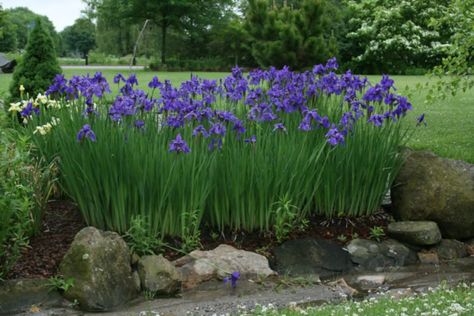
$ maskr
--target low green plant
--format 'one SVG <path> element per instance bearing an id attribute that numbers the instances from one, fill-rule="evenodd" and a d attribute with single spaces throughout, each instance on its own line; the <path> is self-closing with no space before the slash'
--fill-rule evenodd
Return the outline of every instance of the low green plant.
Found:
<path id="1" fill-rule="evenodd" d="M 202 216 L 201 212 L 197 210 L 192 210 L 194 211 L 183 212 L 182 215 L 183 218 L 181 222 L 182 223 L 181 234 L 181 250 L 184 254 L 194 250 L 200 246 L 200 227 L 199 227 L 201 220 L 201 216 Z"/>
<path id="2" fill-rule="evenodd" d="M 143 293 L 145 300 L 149 301 L 154 299 L 156 296 L 156 292 L 149 290 L 145 290 Z"/>
<path id="3" fill-rule="evenodd" d="M 133 252 L 140 256 L 147 255 L 152 255 L 160 252 L 164 246 L 164 242 L 159 238 L 153 234 L 150 228 L 150 224 L 145 216 L 137 215 L 132 217 L 130 227 L 124 236 L 127 243 L 132 252 Z"/>
<path id="4" fill-rule="evenodd" d="M 30 143 L 28 137 L 22 136 L 15 131 L 7 128 L 3 111 L 0 114 L 0 279 L 6 276 L 19 258 L 23 249 L 28 246 L 28 240 L 38 229 L 40 222 L 42 210 L 42 204 L 35 199 L 44 199 L 44 197 L 40 197 L 41 193 L 34 190 L 39 187 L 40 183 L 36 177 L 41 174 L 41 170 L 37 169 L 32 162 L 30 155 Z"/>
<path id="5" fill-rule="evenodd" d="M 343 234 L 342 234 L 338 236 L 337 235 L 337 240 L 344 243 L 347 241 L 347 237 Z"/>
<path id="6" fill-rule="evenodd" d="M 369 238 L 378 241 L 376 242 L 380 242 L 385 236 L 385 232 L 383 228 L 384 227 L 377 226 L 373 226 L 375 227 L 370 228 L 369 234 Z"/>
<path id="7" fill-rule="evenodd" d="M 56 290 L 62 292 L 66 292 L 71 288 L 74 286 L 75 280 L 74 278 L 70 278 L 66 279 L 60 276 L 54 276 L 50 278 L 49 277 L 47 285 L 50 289 L 50 291 L 52 291 Z"/>
<path id="8" fill-rule="evenodd" d="M 291 204 L 291 200 L 287 195 L 281 197 L 279 201 L 275 203 L 275 207 L 274 214 L 275 218 L 274 231 L 277 242 L 280 243 L 288 238 L 290 233 L 296 230 L 303 230 L 307 227 L 308 221 L 299 217 L 300 212 L 296 206 Z"/>

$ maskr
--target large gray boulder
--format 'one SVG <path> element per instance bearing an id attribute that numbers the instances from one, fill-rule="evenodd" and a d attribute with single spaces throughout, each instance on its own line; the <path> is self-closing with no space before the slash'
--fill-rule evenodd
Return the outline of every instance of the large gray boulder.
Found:
<path id="1" fill-rule="evenodd" d="M 275 268 L 278 273 L 283 274 L 287 274 L 293 276 L 300 276 L 317 275 L 321 277 L 327 277 L 339 274 L 351 270 L 353 266 L 350 257 L 349 253 L 336 243 L 321 239 L 309 239 L 291 240 L 287 241 L 280 246 L 274 249 L 275 261 Z"/>
<path id="2" fill-rule="evenodd" d="M 65 293 L 65 297 L 72 301 L 77 300 L 81 309 L 92 311 L 107 311 L 125 303 L 136 296 L 137 292 L 136 286 L 133 280 L 130 262 L 130 253 L 127 245 L 123 239 L 116 233 L 112 232 L 104 232 L 92 227 L 86 227 L 75 236 L 74 240 L 60 265 L 60 272 L 65 279 L 74 278 L 74 286 Z"/>
<path id="3" fill-rule="evenodd" d="M 138 262 L 138 272 L 140 279 L 140 283 L 144 290 L 149 291 L 157 295 L 171 295 L 177 293 L 181 287 L 181 277 L 174 265 L 161 255 L 142 256 Z"/>
<path id="4" fill-rule="evenodd" d="M 240 272 L 241 278 L 252 277 L 266 277 L 277 274 L 270 268 L 267 258 L 259 254 L 243 250 L 240 250 L 228 245 L 223 244 L 212 250 L 206 251 L 196 250 L 185 256 L 176 260 L 173 263 L 181 274 L 182 280 L 182 284 L 184 288 L 192 288 L 203 282 L 213 279 L 222 279 L 229 276 L 232 272 Z"/>
<path id="5" fill-rule="evenodd" d="M 352 261 L 358 265 L 362 270 L 373 270 L 394 267 L 398 267 L 416 263 L 417 259 L 416 252 L 410 249 L 396 240 L 390 239 L 379 242 L 362 239 L 355 239 L 347 244 L 346 248 L 350 255 Z"/>
<path id="6" fill-rule="evenodd" d="M 436 223 L 431 221 L 401 221 L 399 222 L 394 222 L 389 224 L 387 228 L 387 234 L 393 238 L 406 243 L 417 246 L 429 246 L 437 244 L 441 241 L 442 238 L 441 233 Z"/>
<path id="7" fill-rule="evenodd" d="M 395 217 L 402 220 L 428 220 L 435 221 L 439 226 L 444 237 L 456 239 L 466 239 L 474 237 L 474 165 L 465 162 L 437 157 L 432 152 L 406 150 L 405 155 L 406 159 L 397 177 L 391 190 L 392 206 Z"/>

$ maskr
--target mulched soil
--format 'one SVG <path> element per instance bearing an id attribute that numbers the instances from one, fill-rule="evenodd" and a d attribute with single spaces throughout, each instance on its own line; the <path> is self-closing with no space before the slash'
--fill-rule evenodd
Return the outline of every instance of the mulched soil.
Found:
<path id="1" fill-rule="evenodd" d="M 9 275 L 9 279 L 22 278 L 48 278 L 56 274 L 60 263 L 64 255 L 67 251 L 76 233 L 86 226 L 76 205 L 69 201 L 50 201 L 44 217 L 41 232 L 30 240 L 30 246 L 26 249 Z M 385 229 L 392 219 L 389 213 L 381 209 L 380 211 L 371 216 L 355 218 L 342 218 L 330 220 L 317 216 L 310 218 L 308 228 L 303 232 L 294 232 L 289 239 L 312 238 L 318 238 L 329 239 L 342 244 L 358 236 L 362 238 L 369 238 L 371 227 L 379 226 Z M 201 244 L 203 250 L 213 249 L 220 244 L 228 244 L 240 249 L 257 252 L 268 257 L 272 260 L 272 252 L 274 247 L 278 246 L 274 236 L 268 233 L 235 231 L 227 231 L 217 236 L 208 229 L 203 229 Z M 168 249 L 163 255 L 170 260 L 176 259 L 184 254 Z M 179 239 L 168 239 L 167 242 L 175 247 L 179 248 Z"/>
<path id="2" fill-rule="evenodd" d="M 43 217 L 43 221 L 40 233 L 32 238 L 30 240 L 28 248 L 24 250 L 21 257 L 8 276 L 10 279 L 19 278 L 48 278 L 54 275 L 58 268 L 59 264 L 74 238 L 76 233 L 86 226 L 76 206 L 71 201 L 50 201 L 48 205 L 47 209 Z"/>

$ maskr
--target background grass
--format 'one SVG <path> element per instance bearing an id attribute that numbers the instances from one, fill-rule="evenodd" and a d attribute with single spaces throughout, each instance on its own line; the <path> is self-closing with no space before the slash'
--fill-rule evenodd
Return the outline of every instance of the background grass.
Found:
<path id="1" fill-rule="evenodd" d="M 430 79 L 424 76 L 394 76 L 395 83 L 401 94 L 409 94 L 414 107 L 405 123 L 414 129 L 414 133 L 408 145 L 415 149 L 425 149 L 430 150 L 443 157 L 464 160 L 474 164 L 474 90 L 459 94 L 455 97 L 429 105 L 424 103 L 426 95 L 426 90 L 417 88 L 417 83 L 426 84 Z M 190 78 L 192 72 L 159 72 L 133 71 L 144 89 L 153 76 L 157 75 L 162 81 L 167 79 L 177 84 Z M 0 74 L 0 98 L 6 96 L 11 79 L 11 74 Z M 194 72 L 193 74 L 209 79 L 216 79 L 224 77 L 227 73 L 213 72 Z M 73 75 L 87 74 L 90 70 L 68 69 L 64 71 L 65 76 L 69 78 Z M 103 70 L 102 72 L 112 84 L 113 75 L 118 73 L 129 74 L 129 71 Z M 425 112 L 427 125 L 416 128 L 416 118 Z M 378 81 L 381 76 L 368 76 L 372 82 Z M 110 84 L 113 92 L 117 92 L 117 85 Z"/>

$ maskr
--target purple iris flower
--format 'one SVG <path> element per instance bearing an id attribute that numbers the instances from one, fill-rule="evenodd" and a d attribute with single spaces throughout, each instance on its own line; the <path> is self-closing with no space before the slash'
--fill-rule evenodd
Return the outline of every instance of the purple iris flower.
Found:
<path id="1" fill-rule="evenodd" d="M 331 129 L 329 130 L 325 136 L 327 140 L 327 141 L 330 145 L 335 146 L 339 144 L 343 144 L 344 142 L 344 135 L 333 125 Z"/>
<path id="2" fill-rule="evenodd" d="M 249 138 L 244 140 L 244 142 L 252 144 L 255 144 L 256 142 L 256 137 L 257 136 L 253 135 Z"/>
<path id="3" fill-rule="evenodd" d="M 216 123 L 214 124 L 213 124 L 209 131 L 211 135 L 212 134 L 218 135 L 220 136 L 224 136 L 226 132 L 226 127 L 220 123 Z"/>
<path id="4" fill-rule="evenodd" d="M 154 76 L 150 82 L 149 81 L 148 87 L 151 88 L 160 88 L 162 87 L 162 83 L 159 80 L 157 76 Z"/>
<path id="5" fill-rule="evenodd" d="M 172 152 L 176 152 L 177 154 L 182 153 L 189 153 L 190 151 L 190 149 L 187 144 L 182 138 L 180 134 L 179 133 L 173 141 L 172 140 L 169 146 L 169 151 Z"/>
<path id="6" fill-rule="evenodd" d="M 134 125 L 137 129 L 140 129 L 144 127 L 145 123 L 143 120 L 135 120 Z"/>
<path id="7" fill-rule="evenodd" d="M 390 89 L 394 87 L 394 80 L 390 79 L 391 78 L 387 75 L 383 75 L 381 81 L 380 80 L 380 85 L 388 92 Z"/>
<path id="8" fill-rule="evenodd" d="M 326 69 L 330 69 L 337 70 L 339 66 L 335 57 L 334 57 L 330 59 L 329 59 L 326 64 Z"/>
<path id="9" fill-rule="evenodd" d="M 421 114 L 417 119 L 417 126 L 421 126 L 419 125 L 423 124 L 426 126 L 427 126 L 427 124 L 425 120 L 425 113 Z"/>
<path id="10" fill-rule="evenodd" d="M 239 135 L 245 133 L 246 129 L 245 128 L 240 120 L 236 120 L 234 123 L 234 125 L 233 130 Z"/>
<path id="11" fill-rule="evenodd" d="M 80 142 L 87 138 L 94 142 L 96 142 L 96 136 L 94 132 L 92 130 L 89 124 L 85 124 L 79 132 L 78 131 L 77 137 L 77 141 Z"/>
<path id="12" fill-rule="evenodd" d="M 384 117 L 383 115 L 375 114 L 368 119 L 368 122 L 373 123 L 374 125 L 379 127 L 383 125 Z"/>
<path id="13" fill-rule="evenodd" d="M 33 106 L 32 102 L 28 102 L 27 106 L 23 109 L 20 113 L 22 117 L 26 117 L 30 116 L 33 112 L 37 115 L 41 114 L 40 113 L 40 110 L 37 108 Z"/>
<path id="14" fill-rule="evenodd" d="M 277 123 L 275 124 L 274 125 L 273 132 L 274 132 L 278 130 L 279 131 L 286 132 L 287 130 L 283 123 Z"/>
<path id="15" fill-rule="evenodd" d="M 126 81 L 125 77 L 121 74 L 120 73 L 118 74 L 113 78 L 113 82 L 117 84 L 121 82 L 120 81 L 126 82 Z"/>
<path id="16" fill-rule="evenodd" d="M 210 137 L 209 136 L 209 134 L 204 127 L 205 126 L 199 125 L 193 131 L 192 136 L 195 137 L 199 136 L 200 133 L 204 138 Z"/>
<path id="17" fill-rule="evenodd" d="M 223 145 L 222 138 L 217 138 L 219 139 L 212 138 L 211 141 L 208 146 L 209 150 L 211 151 L 217 148 L 218 150 L 222 149 L 222 143 Z"/>
<path id="18" fill-rule="evenodd" d="M 227 284 L 229 282 L 231 283 L 231 287 L 234 288 L 237 286 L 237 282 L 240 278 L 240 273 L 238 272 L 234 272 L 228 277 L 224 278 L 224 284 Z"/>
<path id="19" fill-rule="evenodd" d="M 321 75 L 325 73 L 326 69 L 322 64 L 318 64 L 313 67 L 313 72 L 314 74 Z"/>

